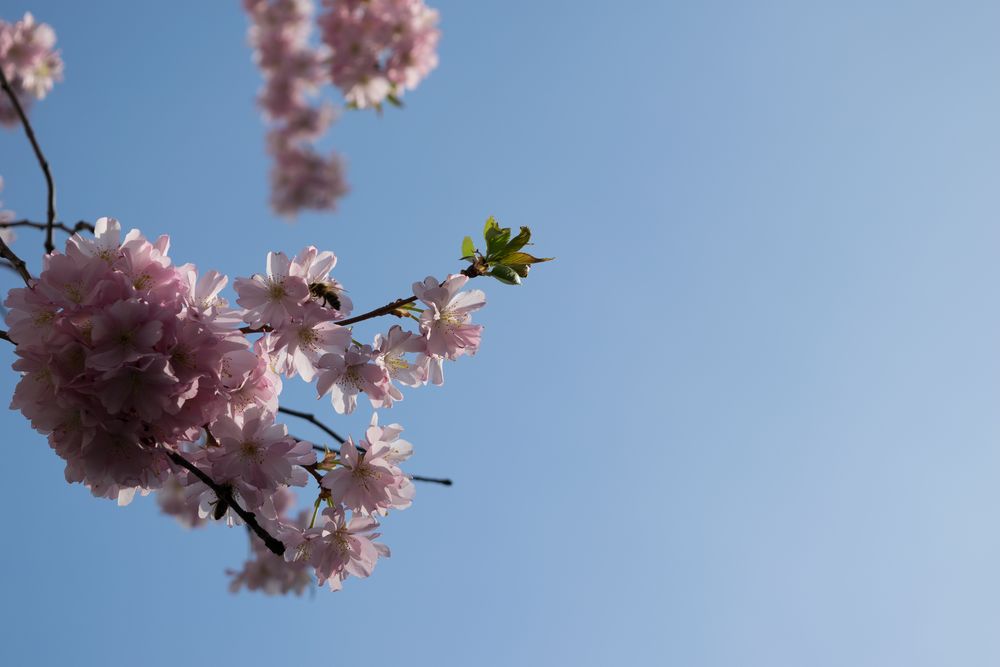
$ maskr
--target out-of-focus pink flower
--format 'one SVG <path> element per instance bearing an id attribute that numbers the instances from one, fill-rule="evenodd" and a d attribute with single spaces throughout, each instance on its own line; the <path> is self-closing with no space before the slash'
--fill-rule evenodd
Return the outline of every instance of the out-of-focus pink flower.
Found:
<path id="1" fill-rule="evenodd" d="M 348 521 L 342 508 L 327 508 L 322 512 L 320 525 L 300 532 L 289 532 L 283 535 L 286 547 L 285 560 L 307 562 L 313 566 L 320 584 L 326 583 L 331 590 L 339 590 L 347 576 L 366 577 L 370 576 L 379 557 L 388 557 L 390 553 L 387 547 L 373 541 L 380 535 L 375 532 L 379 524 L 371 517 L 355 515 Z"/>
<path id="2" fill-rule="evenodd" d="M 251 22 L 248 38 L 264 79 L 264 85 L 258 97 L 258 103 L 266 118 L 273 124 L 268 133 L 267 145 L 273 159 L 271 175 L 271 206 L 278 214 L 293 217 L 303 209 L 332 210 L 347 191 L 342 161 L 338 155 L 321 156 L 311 145 L 323 135 L 336 117 L 330 105 L 311 106 L 309 99 L 328 80 L 327 53 L 325 47 L 314 48 L 311 43 L 313 0 L 245 0 L 243 4 Z"/>
<path id="3" fill-rule="evenodd" d="M 347 100 L 358 108 L 378 106 L 390 95 L 400 98 L 405 90 L 414 89 L 438 63 L 436 51 L 441 32 L 437 29 L 438 13 L 426 6 L 422 0 L 325 0 L 326 12 L 319 19 L 323 40 L 330 50 L 329 64 L 330 78 L 343 92 Z"/>
<path id="4" fill-rule="evenodd" d="M 9 245 L 16 239 L 16 234 L 12 228 L 2 228 L 0 231 L 0 240 Z M 0 223 L 12 222 L 14 215 L 12 211 L 2 209 L 2 202 L 0 202 Z M 2 175 L 0 178 L 0 191 L 2 191 L 4 183 Z"/>
<path id="5" fill-rule="evenodd" d="M 35 99 L 40 100 L 46 96 L 56 82 L 62 79 L 63 63 L 59 54 L 54 48 L 56 38 L 53 30 L 48 24 L 38 23 L 30 13 L 26 13 L 22 19 L 12 24 L 0 20 L 0 67 L 22 106 L 27 109 Z M 0 95 L 0 124 L 12 125 L 20 120 L 6 95 Z"/>
<path id="6" fill-rule="evenodd" d="M 325 157 L 309 146 L 284 144 L 272 151 L 274 162 L 271 173 L 271 206 L 279 214 L 293 217 L 302 209 L 334 210 L 340 198 L 348 192 L 342 159 L 335 152 Z"/>

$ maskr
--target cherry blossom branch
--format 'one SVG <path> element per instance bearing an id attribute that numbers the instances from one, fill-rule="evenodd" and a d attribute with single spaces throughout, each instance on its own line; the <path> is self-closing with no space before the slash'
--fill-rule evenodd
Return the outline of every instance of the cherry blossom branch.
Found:
<path id="1" fill-rule="evenodd" d="M 77 222 L 72 226 L 61 222 L 57 222 L 53 223 L 53 228 L 71 234 L 83 231 L 95 232 L 94 225 L 89 222 L 81 220 Z M 26 220 L 18 220 L 16 221 L 0 222 L 0 228 L 27 227 L 42 230 L 47 230 L 48 224 Z"/>
<path id="2" fill-rule="evenodd" d="M 399 317 L 404 316 L 395 312 L 400 308 L 417 301 L 417 296 L 413 296 L 403 299 L 401 298 L 375 309 L 354 317 L 334 322 L 341 326 L 348 326 L 369 319 L 390 314 L 395 314 Z M 482 275 L 480 269 L 475 265 L 471 265 L 459 272 L 462 274 L 472 278 Z"/>
<path id="3" fill-rule="evenodd" d="M 0 330 L 0 339 L 1 339 L 16 345 L 9 336 L 8 332 L 4 330 Z"/>
<path id="4" fill-rule="evenodd" d="M 401 308 L 417 301 L 417 296 L 411 296 L 407 298 L 400 298 L 385 305 L 354 317 L 334 321 L 334 323 L 345 327 L 366 320 L 385 315 L 393 314 L 400 318 L 406 316 L 401 312 L 396 312 Z M 239 329 L 241 333 L 248 334 L 266 333 L 274 330 L 268 324 L 258 328 L 246 326 Z M 483 275 L 482 269 L 474 264 L 463 269 L 460 273 L 472 278 Z"/>
<path id="5" fill-rule="evenodd" d="M 17 96 L 14 92 L 0 67 L 0 86 L 9 98 L 19 118 L 36 156 L 38 162 L 43 172 L 47 186 L 47 210 L 46 235 L 44 246 L 46 253 L 51 253 L 55 248 L 53 241 L 53 231 L 56 217 L 55 198 L 55 186 L 49 165 L 41 149 L 31 125 Z"/>
<path id="6" fill-rule="evenodd" d="M 318 419 L 314 414 L 282 407 L 279 406 L 278 411 L 287 414 L 303 419 L 310 422 L 330 435 L 337 440 L 340 444 L 344 444 L 345 440 L 338 434 Z M 447 486 L 452 486 L 453 480 L 446 478 L 438 478 L 415 475 L 410 475 L 411 480 L 431 483 L 435 483 Z M 311 466 L 304 466 L 319 482 L 322 476 L 317 476 L 315 465 Z M 320 445 L 312 445 L 316 451 L 325 452 L 329 451 L 327 447 Z M 365 450 L 362 448 L 358 447 L 361 452 Z"/>
<path id="7" fill-rule="evenodd" d="M 278 412 L 291 415 L 308 421 L 322 430 L 335 439 L 339 444 L 344 444 L 346 440 L 326 425 L 316 418 L 314 414 L 278 406 Z"/>
<path id="8" fill-rule="evenodd" d="M 440 478 L 428 477 L 417 475 L 409 475 L 410 480 L 431 483 L 435 483 L 447 486 L 453 485 L 453 481 L 449 478 Z M 318 452 L 331 452 L 328 448 L 322 445 L 317 445 L 313 444 L 313 449 Z M 363 448 L 358 447 L 359 451 L 364 451 Z M 304 466 L 306 469 L 311 471 L 308 466 Z M 301 440 L 299 438 L 294 439 Z"/>
<path id="9" fill-rule="evenodd" d="M 230 506 L 244 522 L 263 542 L 270 551 L 279 556 L 283 555 L 286 549 L 284 543 L 271 535 L 258 523 L 254 514 L 243 509 L 236 501 L 228 487 L 217 484 L 204 472 L 178 453 L 168 450 L 167 454 L 171 461 L 187 470 L 215 492 L 218 499 Z"/>

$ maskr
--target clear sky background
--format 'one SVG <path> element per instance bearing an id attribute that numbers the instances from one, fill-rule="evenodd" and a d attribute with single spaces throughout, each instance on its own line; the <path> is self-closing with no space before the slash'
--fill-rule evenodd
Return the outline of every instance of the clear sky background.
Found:
<path id="1" fill-rule="evenodd" d="M 385 540 L 394 551 L 369 580 L 349 580 L 342 593 L 283 598 L 227 593 L 223 571 L 246 557 L 244 532 L 219 527 L 187 534 L 145 498 L 123 509 L 62 481 L 62 464 L 18 413 L 3 414 L 0 664 L 272 664 L 826 666 L 1000 665 L 1000 226 L 1000 5 L 994 2 L 753 1 L 749 2 L 435 1 L 442 14 L 441 64 L 398 112 L 345 114 L 327 140 L 347 156 L 353 192 L 337 213 L 284 222 L 269 213 L 262 121 L 252 102 L 259 85 L 237 0 L 157 3 L 1 0 L 0 16 L 11 21 L 28 9 L 57 29 L 67 77 L 32 115 L 57 179 L 61 216 L 69 221 L 111 214 L 151 236 L 170 233 L 174 259 L 240 276 L 263 270 L 265 252 L 314 244 L 341 257 L 337 272 L 361 310 L 405 294 L 414 280 L 455 270 L 460 240 L 494 213 L 507 225 L 531 225 L 541 254 L 558 256 L 517 289 L 489 281 L 482 352 L 448 367 L 446 387 L 414 391 L 383 417 L 403 423 L 416 449 L 410 472 L 454 477 L 453 488 L 420 486 L 414 507 L 385 521 Z M 43 183 L 23 135 L 0 132 L 1 199 L 21 215 L 43 219 Z M 339 418 L 297 381 L 286 383 L 287 406 L 321 410 L 339 430 L 358 434 L 369 412 Z M 24 231 L 16 246 L 37 268 L 42 239 Z M 9 396 L 15 378 L 8 372 L 0 389 Z"/>

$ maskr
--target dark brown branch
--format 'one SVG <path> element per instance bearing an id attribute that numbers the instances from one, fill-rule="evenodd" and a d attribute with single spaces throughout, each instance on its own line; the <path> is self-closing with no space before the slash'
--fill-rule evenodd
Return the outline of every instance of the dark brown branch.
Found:
<path id="1" fill-rule="evenodd" d="M 214 491 L 219 501 L 226 503 L 264 543 L 267 548 L 278 556 L 282 556 L 286 549 L 284 543 L 271 535 L 258 523 L 254 514 L 242 508 L 236 501 L 231 491 L 228 487 L 217 484 L 204 472 L 178 453 L 168 450 L 167 455 L 174 463 L 187 470 Z"/>
<path id="2" fill-rule="evenodd" d="M 454 482 L 450 479 L 446 478 L 434 478 L 415 475 L 411 475 L 410 477 L 413 481 L 417 481 L 431 483 L 435 483 L 440 484 L 446 486 L 452 486 Z"/>
<path id="3" fill-rule="evenodd" d="M 240 333 L 248 334 L 265 333 L 273 331 L 272 327 L 269 325 L 265 325 L 259 328 L 255 328 L 247 326 L 239 329 Z"/>
<path id="4" fill-rule="evenodd" d="M 9 336 L 8 332 L 4 330 L 0 330 L 0 339 L 5 340 L 11 343 L 16 345 Z"/>
<path id="5" fill-rule="evenodd" d="M 46 236 L 44 244 L 46 253 L 51 253 L 55 247 L 53 241 L 53 231 L 56 217 L 55 198 L 55 186 L 49 165 L 40 147 L 33 129 L 21 104 L 0 67 L 0 86 L 9 98 L 20 120 L 26 134 L 31 144 L 46 181 L 47 187 L 47 205 Z"/>
<path id="6" fill-rule="evenodd" d="M 322 430 L 335 439 L 339 444 L 344 444 L 346 440 L 330 428 L 316 418 L 314 414 L 287 408 L 279 406 L 278 412 L 291 415 L 308 421 Z"/>
<path id="7" fill-rule="evenodd" d="M 53 228 L 72 234 L 82 231 L 95 232 L 94 224 L 82 220 L 77 222 L 73 226 L 60 222 L 54 222 Z M 41 223 L 28 220 L 19 220 L 15 221 L 0 222 L 0 228 L 27 227 L 42 230 L 46 230 L 48 226 L 46 223 Z"/>
<path id="8" fill-rule="evenodd" d="M 360 315 L 342 320 L 334 322 L 341 326 L 348 326 L 365 320 L 384 315 L 393 314 L 401 307 L 414 302 L 418 299 L 415 295 L 405 299 L 398 299 L 390 303 Z"/>
<path id="9" fill-rule="evenodd" d="M 31 287 L 33 279 L 24 261 L 14 253 L 4 241 L 0 237 L 0 257 L 9 261 L 13 268 L 17 272 L 28 287 Z"/>

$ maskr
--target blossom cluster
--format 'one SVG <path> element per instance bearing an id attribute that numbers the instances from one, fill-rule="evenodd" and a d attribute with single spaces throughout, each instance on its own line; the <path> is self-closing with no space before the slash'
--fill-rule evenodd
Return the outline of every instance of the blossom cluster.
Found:
<path id="1" fill-rule="evenodd" d="M 304 209 L 333 210 L 347 191 L 343 161 L 336 153 L 324 155 L 314 147 L 338 115 L 330 104 L 315 104 L 310 101 L 327 82 L 340 88 L 349 106 L 356 108 L 379 107 L 387 100 L 397 103 L 405 90 L 412 90 L 437 65 L 438 14 L 419 0 L 327 0 L 324 13 L 318 19 L 323 44 L 312 45 L 314 3 L 310 0 L 242 0 L 251 24 L 247 37 L 265 82 L 257 101 L 270 125 L 266 144 L 273 159 L 271 175 L 271 206 L 279 214 L 292 217 Z"/>
<path id="2" fill-rule="evenodd" d="M 472 313 L 485 305 L 485 296 L 481 290 L 462 291 L 469 278 L 463 274 L 451 275 L 441 283 L 431 276 L 413 285 L 414 301 L 419 300 L 427 307 L 419 313 L 419 332 L 404 331 L 398 324 L 375 337 L 371 345 L 355 342 L 348 329 L 335 323 L 350 315 L 352 304 L 341 284 L 329 275 L 336 263 L 335 254 L 308 247 L 292 260 L 281 252 L 268 253 L 266 273 L 238 279 L 234 283 L 245 322 L 266 333 L 263 339 L 273 367 L 289 377 L 300 375 L 307 383 L 315 379 L 319 397 L 330 394 L 333 407 L 339 413 L 351 413 L 356 409 L 358 396 L 365 393 L 373 408 L 385 408 L 402 399 L 399 384 L 415 387 L 429 382 L 443 384 L 443 361 L 476 354 L 483 326 L 470 323 Z"/>
<path id="3" fill-rule="evenodd" d="M 0 67 L 22 107 L 27 109 L 34 99 L 42 100 L 52 88 L 55 82 L 62 79 L 63 65 L 59 52 L 54 49 L 56 39 L 54 30 L 46 23 L 38 23 L 29 12 L 19 21 L 10 23 L 0 20 Z M 19 120 L 11 101 L 4 95 L 0 95 L 0 124 L 11 125 Z"/>
<path id="4" fill-rule="evenodd" d="M 268 132 L 267 145 L 274 161 L 271 176 L 271 205 L 278 214 L 293 216 L 301 209 L 334 209 L 337 202 L 347 191 L 342 160 L 337 154 L 323 155 L 316 150 L 313 143 L 324 134 L 335 118 L 332 106 L 310 104 L 310 98 L 329 80 L 324 63 L 328 56 L 324 48 L 313 48 L 309 42 L 312 26 L 313 5 L 311 0 L 244 0 L 243 6 L 251 20 L 249 38 L 255 61 L 262 71 L 264 85 L 257 102 L 272 125 Z"/>
<path id="5" fill-rule="evenodd" d="M 326 0 L 327 11 L 320 17 L 323 41 L 330 48 L 329 69 L 332 82 L 341 89 L 348 102 L 358 108 L 378 106 L 388 98 L 397 99 L 407 90 L 414 89 L 437 65 L 437 46 L 440 36 L 437 11 L 427 7 L 422 0 Z"/>
<path id="6" fill-rule="evenodd" d="M 311 575 L 335 591 L 349 575 L 366 577 L 389 549 L 377 541 L 378 517 L 412 505 L 414 484 L 401 467 L 413 450 L 398 424 L 380 425 L 376 412 L 361 439 L 348 438 L 335 450 L 292 437 L 277 419 L 284 379 L 301 377 L 341 413 L 353 412 L 363 394 L 374 408 L 388 408 L 404 397 L 400 387 L 443 382 L 442 361 L 476 353 L 483 328 L 469 319 L 486 302 L 481 291 L 462 291 L 468 277 L 457 275 L 414 283 L 412 296 L 398 307 L 420 324 L 414 332 L 397 325 L 375 335 L 371 345 L 359 343 L 346 323 L 354 306 L 340 282 L 331 275 L 337 256 L 310 246 L 291 258 L 280 252 L 268 253 L 265 273 L 233 281 L 238 297 L 233 308 L 220 295 L 229 279 L 214 271 L 199 273 L 194 265 L 173 265 L 166 235 L 151 242 L 135 229 L 124 235 L 118 221 L 104 217 L 96 222 L 93 238 L 74 233 L 63 251 L 46 255 L 40 276 L 27 287 L 12 289 L 6 299 L 8 334 L 17 347 L 14 367 L 21 375 L 12 402 L 66 462 L 66 480 L 84 484 L 95 495 L 127 504 L 137 495 L 157 491 L 161 509 L 191 528 L 216 521 L 236 526 L 245 520 L 240 507 L 287 546 L 282 558 L 253 537 L 253 556 L 241 571 L 231 572 L 233 588 L 301 593 Z M 292 516 L 292 487 L 305 487 L 312 477 L 318 483 L 314 512 Z"/>

